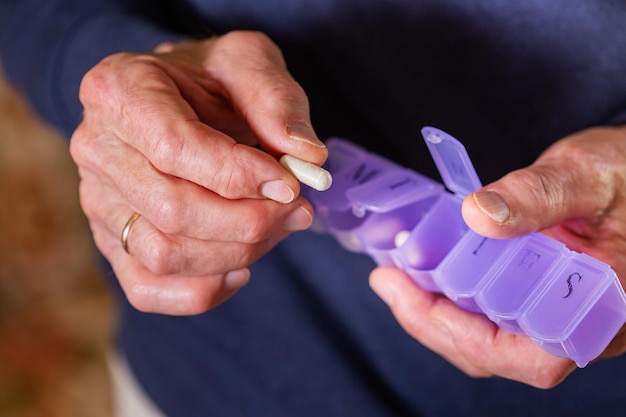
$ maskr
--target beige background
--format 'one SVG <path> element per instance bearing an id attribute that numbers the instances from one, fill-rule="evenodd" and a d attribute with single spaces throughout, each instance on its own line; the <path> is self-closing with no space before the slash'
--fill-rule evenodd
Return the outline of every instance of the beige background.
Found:
<path id="1" fill-rule="evenodd" d="M 101 282 L 86 221 L 79 208 L 77 193 L 78 180 L 75 168 L 68 155 L 67 142 L 35 118 L 23 100 L 0 76 L 0 417 L 110 417 L 109 387 L 104 358 L 104 352 L 110 340 L 111 318 L 111 304 L 109 295 Z"/>

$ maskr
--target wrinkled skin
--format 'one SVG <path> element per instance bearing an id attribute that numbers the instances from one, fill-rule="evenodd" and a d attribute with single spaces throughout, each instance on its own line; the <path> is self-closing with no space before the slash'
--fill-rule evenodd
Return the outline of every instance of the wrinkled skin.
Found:
<path id="1" fill-rule="evenodd" d="M 275 159 L 281 155 L 289 154 L 319 165 L 327 158 L 327 150 L 315 135 L 310 123 L 308 101 L 302 89 L 288 73 L 280 51 L 265 35 L 252 32 L 235 32 L 206 40 L 160 45 L 153 54 L 119 54 L 108 57 L 86 74 L 81 85 L 80 98 L 84 108 L 84 118 L 71 140 L 71 154 L 79 168 L 81 205 L 88 218 L 97 246 L 111 264 L 129 301 L 142 311 L 179 315 L 202 313 L 223 302 L 249 281 L 249 265 L 292 232 L 305 229 L 311 224 L 313 213 L 311 205 L 299 195 L 299 183 Z M 141 213 L 128 235 L 129 256 L 121 247 L 120 236 L 126 222 L 134 212 Z M 251 146 L 258 143 L 267 153 Z"/>
<path id="2" fill-rule="evenodd" d="M 306 229 L 312 221 L 313 209 L 299 194 L 299 183 L 275 161 L 285 152 L 319 165 L 328 154 L 311 127 L 307 97 L 287 71 L 280 51 L 266 36 L 253 32 L 234 32 L 221 37 L 159 46 L 153 54 L 119 54 L 106 58 L 86 75 L 79 91 L 85 117 L 71 140 L 71 152 L 81 175 L 80 198 L 98 248 L 110 262 L 131 304 L 143 311 L 185 315 L 205 312 L 232 296 L 250 277 L 248 266 L 293 231 Z M 593 128 L 563 139 L 547 150 L 533 166 L 512 173 L 464 200 L 463 218 L 477 233 L 496 238 L 511 238 L 533 231 L 545 231 L 575 250 L 585 252 L 612 265 L 620 277 L 626 277 L 626 205 L 624 201 L 626 170 L 626 128 Z M 573 361 L 550 356 L 525 336 L 508 334 L 484 317 L 461 310 L 444 297 L 421 290 L 399 269 L 380 267 L 371 272 L 370 283 L 409 334 L 472 377 L 500 376 L 544 388 L 555 386 L 576 368 Z M 122 248 L 119 236 L 127 220 L 135 211 L 141 214 L 129 234 L 129 256 Z M 619 333 L 602 357 L 621 355 L 626 349 L 623 332 Z M 506 205 L 495 203 L 491 191 L 502 197 Z M 259 144 L 267 153 L 249 145 Z"/>
<path id="3" fill-rule="evenodd" d="M 587 253 L 611 265 L 622 279 L 623 286 L 626 274 L 626 127 L 613 128 L 591 128 L 562 139 L 546 150 L 532 166 L 511 173 L 466 198 L 463 204 L 463 216 L 468 225 L 479 234 L 494 238 L 512 238 L 531 232 L 542 231 L 563 242 L 572 250 Z M 370 276 L 370 285 L 390 307 L 397 320 L 410 335 L 441 355 L 468 375 L 479 377 L 501 376 L 541 388 L 553 387 L 565 379 L 576 367 L 572 361 L 552 356 L 546 353 L 526 336 L 507 333 L 483 316 L 461 310 L 446 298 L 424 291 L 412 283 L 409 277 L 396 268 L 376 268 Z M 623 328 L 600 357 L 610 357 L 623 354 L 626 350 L 626 340 Z"/>

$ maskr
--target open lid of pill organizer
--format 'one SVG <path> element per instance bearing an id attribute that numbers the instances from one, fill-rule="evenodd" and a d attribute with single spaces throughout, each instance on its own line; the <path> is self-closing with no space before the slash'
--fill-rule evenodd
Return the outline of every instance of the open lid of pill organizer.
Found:
<path id="1" fill-rule="evenodd" d="M 481 183 L 465 148 L 462 143 L 450 135 L 443 131 L 433 127 L 424 127 L 421 132 L 446 187 L 451 191 L 458 196 L 463 197 L 482 187 Z"/>

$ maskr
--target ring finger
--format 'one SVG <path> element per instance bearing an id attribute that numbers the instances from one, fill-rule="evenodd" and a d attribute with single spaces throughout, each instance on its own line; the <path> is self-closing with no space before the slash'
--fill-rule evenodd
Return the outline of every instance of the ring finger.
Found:
<path id="1" fill-rule="evenodd" d="M 162 232 L 147 217 L 139 216 L 128 231 L 126 242 L 130 253 L 147 268 L 157 274 L 214 274 L 242 268 L 252 263 L 282 239 L 288 235 L 288 231 L 278 228 L 266 237 L 252 242 L 247 242 L 220 240 L 202 240 L 179 235 L 173 235 Z M 114 239 L 122 249 L 121 235 L 124 226 L 133 214 L 133 210 L 118 192 L 110 187 L 98 182 L 96 178 L 83 175 L 83 183 L 81 187 L 81 198 L 85 211 L 90 219 L 96 237 L 104 234 L 110 239 Z M 296 208 L 293 216 L 303 216 L 303 223 L 309 222 L 310 215 L 306 209 Z M 271 202 L 251 200 L 246 203 L 258 205 Z M 106 207 L 93 203 L 97 199 L 108 202 Z M 242 216 L 238 221 L 245 224 L 247 219 Z M 277 209 L 282 209 L 281 205 L 276 204 Z M 231 201 L 226 201 L 227 205 L 231 205 Z M 219 211 L 219 206 L 212 209 Z"/>

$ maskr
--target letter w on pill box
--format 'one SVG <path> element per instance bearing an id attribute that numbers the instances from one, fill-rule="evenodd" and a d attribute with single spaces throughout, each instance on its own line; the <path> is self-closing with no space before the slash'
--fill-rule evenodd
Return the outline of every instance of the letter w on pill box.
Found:
<path id="1" fill-rule="evenodd" d="M 333 138 L 328 141 L 329 159 L 324 166 L 333 176 L 333 184 L 325 193 L 307 189 L 306 194 L 317 210 L 316 229 L 333 234 L 347 250 L 369 254 L 379 265 L 389 265 L 401 268 L 419 285 L 428 290 L 445 294 L 462 308 L 485 315 L 507 331 L 525 334 L 553 355 L 573 359 L 581 368 L 601 354 L 626 321 L 626 296 L 614 271 L 607 265 L 587 255 L 571 251 L 561 243 L 542 234 L 535 233 L 509 240 L 490 239 L 472 232 L 462 219 L 461 204 L 466 195 L 482 186 L 464 146 L 449 134 L 433 127 L 424 127 L 422 134 L 445 185 L 370 152 L 344 139 Z"/>

